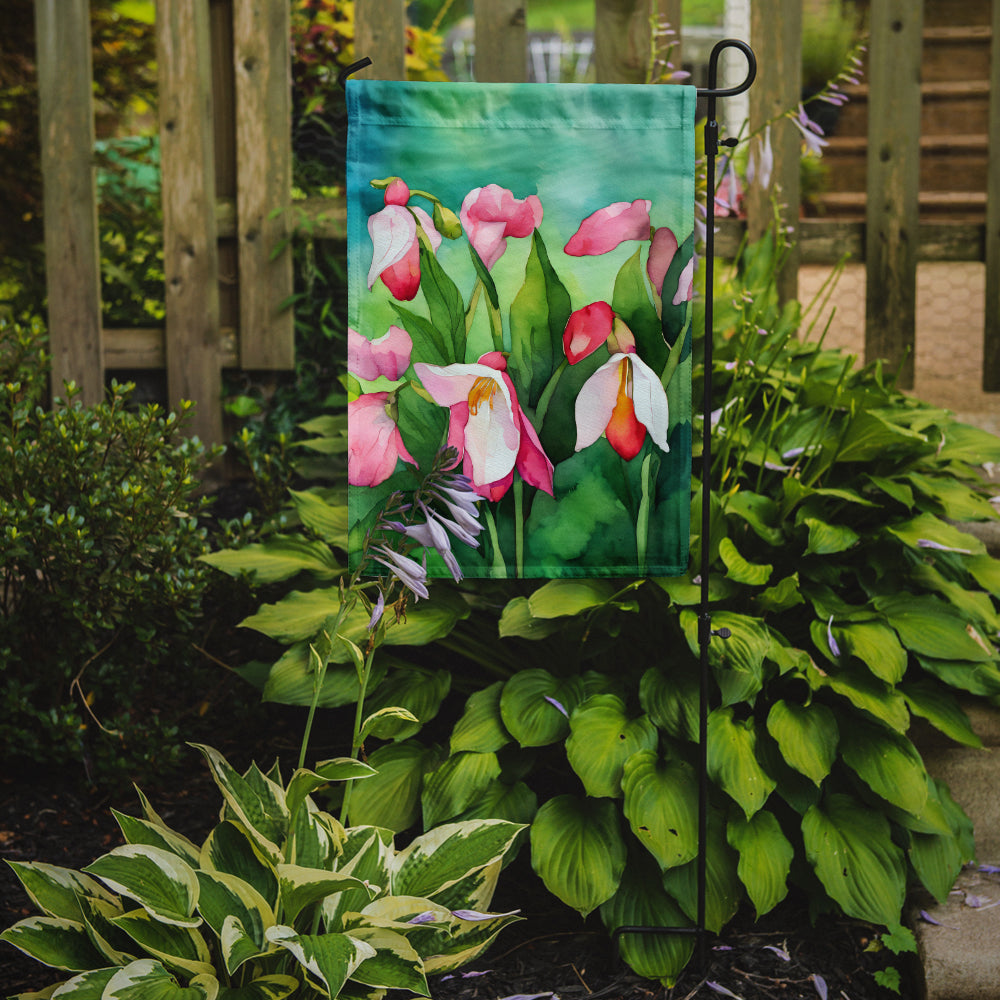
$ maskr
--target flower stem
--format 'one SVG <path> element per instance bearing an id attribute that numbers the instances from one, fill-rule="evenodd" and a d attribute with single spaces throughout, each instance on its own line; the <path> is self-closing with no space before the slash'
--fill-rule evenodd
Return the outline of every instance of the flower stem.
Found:
<path id="1" fill-rule="evenodd" d="M 492 512 L 488 508 L 483 510 L 483 517 L 490 535 L 493 552 L 493 558 L 491 570 L 491 576 L 496 579 L 508 579 L 506 565 L 500 547 L 498 532 Z"/>
<path id="2" fill-rule="evenodd" d="M 516 477 L 513 485 L 515 512 L 515 578 L 523 578 L 524 534 L 524 483 L 520 477 Z"/>
<path id="3" fill-rule="evenodd" d="M 364 707 L 368 683 L 371 673 L 372 664 L 376 647 L 374 642 L 370 642 L 359 681 L 359 691 L 353 726 L 351 753 L 352 758 L 358 759 L 363 742 L 362 730 L 364 719 Z M 348 821 L 349 807 L 353 782 L 348 781 L 345 786 L 340 815 L 340 821 L 345 827 Z"/>
<path id="4" fill-rule="evenodd" d="M 310 660 L 315 663 L 314 672 L 313 694 L 309 709 L 301 743 L 298 766 L 304 768 L 311 732 L 326 672 L 329 662 L 333 644 L 343 622 L 354 603 L 355 599 L 343 599 L 336 618 L 331 617 L 327 619 L 320 633 L 323 642 L 317 641 L 316 645 L 321 645 L 322 653 L 316 649 L 314 644 L 310 644 Z M 331 619 L 334 623 L 329 628 Z"/>
<path id="5" fill-rule="evenodd" d="M 644 576 L 646 572 L 650 511 L 652 504 L 651 466 L 653 457 L 652 453 L 648 453 L 643 460 L 641 468 L 641 497 L 636 522 L 637 566 L 637 572 L 638 576 Z"/>

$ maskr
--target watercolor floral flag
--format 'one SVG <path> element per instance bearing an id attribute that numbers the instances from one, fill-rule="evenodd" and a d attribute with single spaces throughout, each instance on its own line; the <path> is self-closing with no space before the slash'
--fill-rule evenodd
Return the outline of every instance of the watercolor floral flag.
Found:
<path id="1" fill-rule="evenodd" d="M 356 564 L 365 536 L 392 494 L 415 491 L 445 445 L 455 448 L 456 466 L 480 497 L 478 545 L 454 553 L 468 577 L 570 577 L 679 575 L 687 571 L 691 492 L 691 315 L 694 227 L 694 88 L 680 86 L 451 84 L 348 81 L 349 496 L 352 560 Z M 429 546 L 424 554 L 430 576 L 450 574 L 439 554 Z"/>

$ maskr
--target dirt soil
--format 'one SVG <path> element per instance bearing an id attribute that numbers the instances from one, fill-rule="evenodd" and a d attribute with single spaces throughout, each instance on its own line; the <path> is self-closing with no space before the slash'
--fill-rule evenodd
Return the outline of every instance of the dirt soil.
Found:
<path id="1" fill-rule="evenodd" d="M 828 997 L 832 1000 L 886 1000 L 894 996 L 874 983 L 873 974 L 891 964 L 902 972 L 901 996 L 918 996 L 910 967 L 884 951 L 866 950 L 874 939 L 873 928 L 852 920 L 824 918 L 811 927 L 803 900 L 789 900 L 756 925 L 750 913 L 741 913 L 720 937 L 708 936 L 704 946 L 706 965 L 702 971 L 694 961 L 673 989 L 638 977 L 616 958 L 612 945 L 594 915 L 585 922 L 547 894 L 523 855 L 502 875 L 494 907 L 502 911 L 520 908 L 525 920 L 503 931 L 490 950 L 469 968 L 449 977 L 432 977 L 430 989 L 435 1000 L 498 1000 L 510 997 L 559 997 L 565 1000 L 685 1000 L 734 996 L 747 1000 L 767 1000 Z M 0 779 L 0 859 L 36 860 L 78 869 L 123 841 L 110 807 L 138 816 L 140 811 L 134 794 L 123 792 L 109 797 L 68 778 L 8 775 Z M 166 822 L 197 841 L 206 835 L 217 817 L 220 798 L 200 758 L 192 750 L 192 767 L 148 794 Z M 10 946 L 0 943 L 0 996 L 43 987 L 66 977 L 37 963 Z M 0 928 L 32 914 L 32 907 L 9 867 L 0 865 Z M 222 740 L 219 745 L 235 764 L 247 759 L 245 746 Z"/>

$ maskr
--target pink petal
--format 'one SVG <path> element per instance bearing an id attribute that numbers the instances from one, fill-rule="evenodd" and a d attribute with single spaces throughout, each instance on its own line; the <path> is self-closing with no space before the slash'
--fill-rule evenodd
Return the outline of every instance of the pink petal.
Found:
<path id="1" fill-rule="evenodd" d="M 348 371 L 360 379 L 371 381 L 383 375 L 395 382 L 409 366 L 412 349 L 412 341 L 407 331 L 397 326 L 390 326 L 389 330 L 381 337 L 370 341 L 352 329 L 348 329 Z"/>
<path id="2" fill-rule="evenodd" d="M 393 297 L 400 301 L 410 301 L 416 296 L 420 283 L 419 243 L 414 239 L 403 258 L 399 261 L 388 266 L 381 272 L 381 279 L 389 290 Z"/>
<path id="3" fill-rule="evenodd" d="M 436 253 L 442 241 L 443 237 L 436 229 L 432 218 L 426 211 L 418 206 L 411 206 L 409 210 L 416 215 L 421 227 L 431 243 L 433 251 Z"/>
<path id="4" fill-rule="evenodd" d="M 515 465 L 522 479 L 530 485 L 542 490 L 554 496 L 553 487 L 554 466 L 544 451 L 533 425 L 528 421 L 520 407 L 515 388 L 508 375 L 504 372 L 501 376 L 508 388 L 513 406 L 515 418 L 520 434 L 520 440 Z"/>
<path id="5" fill-rule="evenodd" d="M 576 364 L 591 354 L 606 342 L 612 331 L 615 315 L 610 305 L 603 301 L 596 301 L 572 313 L 564 330 L 563 343 L 565 354 L 570 364 Z"/>
<path id="6" fill-rule="evenodd" d="M 375 486 L 387 479 L 394 471 L 399 458 L 413 465 L 417 464 L 405 447 L 396 424 L 386 411 L 389 393 L 384 392 L 365 394 L 348 404 L 348 480 L 351 485 L 364 486 Z"/>
<path id="7" fill-rule="evenodd" d="M 384 191 L 384 201 L 385 205 L 400 205 L 405 206 L 410 198 L 410 190 L 404 181 L 397 176 L 388 186 Z"/>
<path id="8" fill-rule="evenodd" d="M 684 268 L 679 277 L 677 290 L 672 300 L 672 305 L 678 305 L 693 298 L 693 285 L 695 261 L 693 256 Z"/>
<path id="9" fill-rule="evenodd" d="M 651 200 L 638 199 L 632 202 L 617 202 L 600 209 L 584 219 L 577 231 L 565 246 L 565 253 L 572 256 L 601 255 L 612 250 L 625 240 L 648 240 L 650 236 L 650 217 Z"/>
<path id="10" fill-rule="evenodd" d="M 372 288 L 375 282 L 385 269 L 397 264 L 405 258 L 416 240 L 416 222 L 410 211 L 403 206 L 388 204 L 385 208 L 371 216 L 368 221 L 368 229 L 374 248 L 372 263 L 368 277 L 368 289 Z"/>
<path id="11" fill-rule="evenodd" d="M 523 199 L 516 199 L 510 190 L 494 184 L 471 190 L 464 199 L 460 212 L 460 219 L 467 236 L 489 270 L 506 251 L 506 237 L 528 237 L 541 222 L 543 215 L 541 202 L 535 194 Z"/>
<path id="12" fill-rule="evenodd" d="M 678 248 L 678 241 L 672 231 L 667 227 L 659 227 L 653 234 L 646 267 L 648 277 L 657 294 L 661 296 L 664 279 Z"/>

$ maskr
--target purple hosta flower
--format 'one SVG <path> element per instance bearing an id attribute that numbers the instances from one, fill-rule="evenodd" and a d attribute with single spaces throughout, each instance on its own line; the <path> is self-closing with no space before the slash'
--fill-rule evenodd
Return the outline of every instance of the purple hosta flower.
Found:
<path id="1" fill-rule="evenodd" d="M 919 538 L 917 541 L 917 547 L 956 553 L 963 554 L 972 555 L 972 551 L 968 549 L 949 546 L 930 539 Z"/>
<path id="2" fill-rule="evenodd" d="M 409 919 L 406 923 L 413 925 L 417 925 L 434 922 L 437 918 L 434 911 L 425 911 Z"/>
<path id="3" fill-rule="evenodd" d="M 547 998 L 552 998 L 552 1000 L 559 1000 L 558 996 L 554 993 L 550 991 L 541 993 L 531 994 L 522 994 L 510 995 L 499 999 L 502 1000 L 547 1000 Z"/>
<path id="4" fill-rule="evenodd" d="M 458 978 L 465 979 L 476 978 L 488 975 L 494 971 L 492 970 L 487 970 L 479 971 L 471 970 L 466 972 L 462 972 L 457 974 L 448 974 L 441 977 L 439 982 L 444 982 L 449 980 Z"/>
<path id="5" fill-rule="evenodd" d="M 810 978 L 812 979 L 814 987 L 821 1000 L 827 1000 L 828 994 L 828 987 L 823 977 L 817 974 L 813 974 Z"/>
<path id="6" fill-rule="evenodd" d="M 790 954 L 785 948 L 772 945 L 765 945 L 763 950 L 768 950 L 772 952 L 785 962 L 790 962 Z"/>
<path id="7" fill-rule="evenodd" d="M 520 913 L 520 909 L 503 913 L 489 913 L 465 909 L 451 910 L 452 915 L 462 920 L 473 922 L 485 921 L 500 917 L 514 916 Z"/>
<path id="8" fill-rule="evenodd" d="M 1000 874 L 1000 866 L 985 864 L 983 865 L 979 865 L 977 870 L 983 873 L 990 874 Z"/>
<path id="9" fill-rule="evenodd" d="M 828 621 L 827 634 L 828 645 L 831 652 L 835 658 L 839 658 L 841 655 L 841 651 L 839 646 L 834 637 L 832 630 L 833 615 L 831 614 Z"/>
<path id="10" fill-rule="evenodd" d="M 740 996 L 719 983 L 712 981 L 706 981 L 705 985 L 711 990 L 724 996 L 734 998 L 734 1000 L 743 1000 Z"/>
<path id="11" fill-rule="evenodd" d="M 367 629 L 369 632 L 373 631 L 381 619 L 384 612 L 385 603 L 384 598 L 384 594 L 379 589 L 378 597 L 368 624 Z"/>
<path id="12" fill-rule="evenodd" d="M 372 546 L 373 559 L 387 568 L 417 597 L 427 598 L 429 594 L 426 584 L 427 576 L 426 566 L 403 554 L 395 552 L 384 545 Z"/>
<path id="13" fill-rule="evenodd" d="M 406 525 L 400 525 L 403 534 L 416 543 L 426 549 L 435 549 L 441 557 L 455 581 L 459 582 L 463 577 L 460 567 L 451 549 L 451 542 L 447 531 L 439 519 L 421 503 L 420 505 L 427 518 L 425 522 Z M 474 540 L 472 545 L 479 545 Z"/>
<path id="14" fill-rule="evenodd" d="M 569 714 L 566 709 L 558 700 L 551 696 L 545 695 L 543 699 L 552 705 L 563 715 L 568 718 Z"/>
<path id="15" fill-rule="evenodd" d="M 948 925 L 942 923 L 935 918 L 926 910 L 920 910 L 919 913 L 920 918 L 925 922 L 934 926 L 943 927 L 947 929 L 957 930 L 958 928 Z"/>
<path id="16" fill-rule="evenodd" d="M 821 156 L 822 150 L 828 143 L 823 137 L 824 133 L 821 127 L 809 117 L 801 103 L 798 107 L 798 113 L 793 115 L 791 119 L 800 132 L 809 153 Z"/>
<path id="17" fill-rule="evenodd" d="M 767 125 L 762 136 L 758 136 L 755 142 L 751 144 L 747 168 L 747 181 L 751 186 L 756 180 L 764 190 L 769 188 L 774 165 L 774 156 L 771 141 L 771 126 Z"/>

